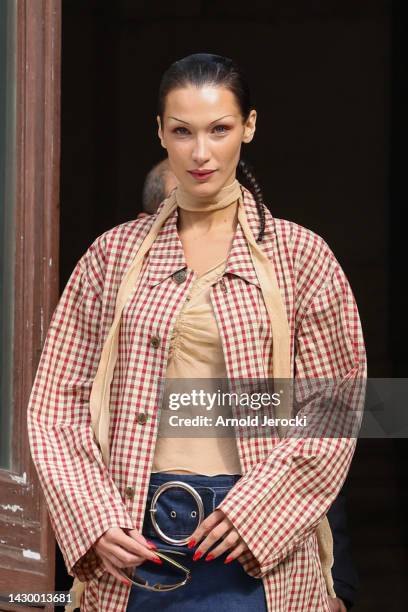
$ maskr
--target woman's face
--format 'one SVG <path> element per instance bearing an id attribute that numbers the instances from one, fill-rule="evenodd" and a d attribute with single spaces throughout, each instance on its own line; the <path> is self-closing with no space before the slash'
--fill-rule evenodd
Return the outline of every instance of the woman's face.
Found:
<path id="1" fill-rule="evenodd" d="M 237 166 L 240 158 L 241 144 L 250 142 L 255 131 L 256 111 L 251 110 L 248 120 L 244 123 L 233 93 L 225 87 L 207 85 L 199 88 L 188 86 L 170 91 L 167 97 L 164 111 L 163 126 L 158 115 L 158 133 L 162 146 L 167 149 L 170 168 L 186 191 L 194 195 L 207 197 L 216 193 L 235 179 Z M 215 170 L 201 179 L 190 173 L 195 170 Z"/>

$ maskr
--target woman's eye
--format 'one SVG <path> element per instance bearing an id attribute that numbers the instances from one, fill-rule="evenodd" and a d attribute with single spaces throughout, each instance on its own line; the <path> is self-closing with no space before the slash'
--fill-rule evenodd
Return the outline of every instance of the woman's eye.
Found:
<path id="1" fill-rule="evenodd" d="M 187 128 L 182 127 L 178 127 L 174 129 L 175 134 L 176 133 L 181 133 L 177 130 L 186 130 L 186 132 L 188 132 Z"/>
<path id="2" fill-rule="evenodd" d="M 224 131 L 219 131 L 219 133 L 223 133 L 227 132 L 229 128 L 227 126 L 221 125 L 219 125 L 214 128 L 215 130 L 219 129 Z"/>

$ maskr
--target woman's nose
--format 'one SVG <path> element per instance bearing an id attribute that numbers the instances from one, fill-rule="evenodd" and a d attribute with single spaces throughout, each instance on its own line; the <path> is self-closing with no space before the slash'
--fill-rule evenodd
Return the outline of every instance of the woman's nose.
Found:
<path id="1" fill-rule="evenodd" d="M 201 166 L 207 162 L 210 157 L 209 148 L 204 138 L 197 138 L 193 150 L 192 157 L 195 163 L 201 167 Z"/>

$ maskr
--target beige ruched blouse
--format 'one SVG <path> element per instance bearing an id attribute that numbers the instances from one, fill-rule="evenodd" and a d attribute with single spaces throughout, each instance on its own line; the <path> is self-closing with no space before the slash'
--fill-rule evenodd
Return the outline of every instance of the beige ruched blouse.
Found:
<path id="1" fill-rule="evenodd" d="M 217 282 L 222 275 L 226 264 L 226 258 L 209 269 L 194 280 L 188 297 L 179 314 L 174 326 L 170 343 L 169 358 L 165 378 L 191 378 L 221 379 L 227 377 L 225 362 L 219 333 L 210 298 L 211 285 Z M 165 421 L 162 412 L 154 454 L 152 472 L 192 473 L 209 475 L 226 474 L 242 474 L 235 436 L 219 437 L 168 437 L 168 427 L 165 434 L 162 425 Z M 211 381 L 207 380 L 205 390 L 211 392 Z"/>

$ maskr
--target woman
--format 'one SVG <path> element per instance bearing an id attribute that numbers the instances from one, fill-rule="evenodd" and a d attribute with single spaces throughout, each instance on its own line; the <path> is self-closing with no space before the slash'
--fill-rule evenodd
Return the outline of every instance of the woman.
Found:
<path id="1" fill-rule="evenodd" d="M 326 377 L 344 382 L 366 376 L 365 349 L 357 308 L 348 280 L 326 242 L 313 232 L 288 220 L 274 219 L 264 204 L 259 186 L 240 158 L 242 143 L 249 143 L 255 134 L 256 112 L 251 106 L 247 83 L 238 67 L 230 59 L 208 54 L 195 54 L 174 63 L 163 76 L 159 93 L 158 134 L 179 183 L 154 216 L 124 223 L 99 236 L 76 265 L 51 321 L 29 403 L 28 420 L 32 454 L 48 503 L 52 523 L 69 572 L 86 583 L 80 609 L 112 611 L 165 609 L 208 610 L 252 609 L 259 611 L 330 611 L 329 597 L 335 597 L 329 568 L 332 560 L 326 513 L 345 479 L 356 444 L 352 437 L 249 437 L 238 428 L 235 437 L 217 446 L 212 439 L 164 437 L 163 381 L 167 378 L 246 379 Z M 150 592 L 125 577 L 164 583 L 163 557 L 155 553 L 164 545 L 192 574 L 187 584 L 169 592 Z M 235 179 L 238 165 L 250 181 L 251 192 Z M 156 491 L 161 491 L 156 506 L 156 527 L 150 513 Z M 203 516 L 199 525 L 195 513 L 201 501 Z M 185 486 L 181 494 L 175 480 Z"/>

